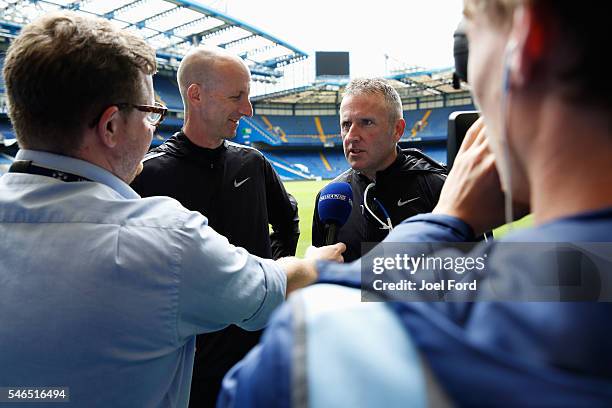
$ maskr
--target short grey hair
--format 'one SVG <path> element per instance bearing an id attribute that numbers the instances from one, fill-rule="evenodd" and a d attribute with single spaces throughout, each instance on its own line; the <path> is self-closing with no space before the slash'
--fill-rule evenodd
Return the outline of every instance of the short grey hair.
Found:
<path id="1" fill-rule="evenodd" d="M 378 94 L 383 97 L 391 120 L 394 121 L 399 120 L 402 116 L 402 104 L 401 99 L 398 93 L 390 84 L 387 80 L 380 78 L 359 78 L 351 80 L 344 90 L 344 97 L 367 94 L 371 95 Z"/>

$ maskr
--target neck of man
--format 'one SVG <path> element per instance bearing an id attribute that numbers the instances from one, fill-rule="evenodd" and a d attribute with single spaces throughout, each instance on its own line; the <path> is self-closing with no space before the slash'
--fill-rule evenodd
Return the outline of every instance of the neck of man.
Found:
<path id="1" fill-rule="evenodd" d="M 554 99 L 544 104 L 540 112 L 538 131 L 532 149 L 533 157 L 525 162 L 530 183 L 530 201 L 536 224 L 540 224 L 584 212 L 612 207 L 612 195 L 610 191 L 612 184 L 612 173 L 609 168 L 612 157 L 612 134 L 610 130 L 610 116 L 604 111 L 586 107 L 571 106 Z"/>
<path id="2" fill-rule="evenodd" d="M 394 145 L 392 153 L 384 160 L 380 164 L 377 168 L 373 169 L 366 169 L 361 171 L 361 175 L 362 174 L 372 181 L 376 181 L 376 174 L 377 172 L 385 170 L 391 166 L 395 161 L 397 157 L 397 145 Z"/>
<path id="3" fill-rule="evenodd" d="M 211 149 L 217 149 L 223 142 L 223 138 L 214 137 L 209 134 L 202 124 L 201 120 L 191 118 L 187 113 L 182 131 L 191 142 L 200 147 Z"/>
<path id="4" fill-rule="evenodd" d="M 64 154 L 64 155 L 86 161 L 104 169 L 108 171 L 116 176 L 129 185 L 142 170 L 142 162 L 140 162 L 132 169 L 128 169 L 122 165 L 124 161 L 119 158 L 115 157 L 115 153 L 97 143 L 91 141 L 91 139 L 86 139 L 76 152 L 74 155 L 68 154 Z"/>

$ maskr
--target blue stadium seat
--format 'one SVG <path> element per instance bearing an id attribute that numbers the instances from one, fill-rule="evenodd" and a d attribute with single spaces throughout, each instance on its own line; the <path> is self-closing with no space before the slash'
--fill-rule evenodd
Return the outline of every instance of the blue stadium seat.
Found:
<path id="1" fill-rule="evenodd" d="M 0 94 L 4 94 L 5 92 L 5 87 L 4 76 L 0 74 Z M 0 53 L 0 71 L 2 70 L 5 56 L 3 53 Z"/>
<path id="2" fill-rule="evenodd" d="M 349 168 L 341 150 L 333 149 L 324 149 L 322 150 L 276 150 L 272 152 L 263 152 L 270 159 L 274 159 L 278 162 L 288 164 L 297 168 L 303 172 L 319 178 L 328 179 L 334 178 Z"/>
<path id="3" fill-rule="evenodd" d="M 174 79 L 169 77 L 160 75 L 159 74 L 153 76 L 154 89 L 162 101 L 170 110 L 179 111 L 183 112 L 183 105 L 178 86 Z"/>
<path id="4" fill-rule="evenodd" d="M 311 147 L 337 146 L 341 146 L 341 138 L 339 134 L 339 115 L 313 116 L 259 115 L 255 115 L 251 120 L 261 133 L 265 133 L 272 138 L 278 139 L 281 145 Z M 449 113 L 459 110 L 474 110 L 472 105 L 404 111 L 403 115 L 406 122 L 406 129 L 401 141 L 408 142 L 442 142 L 446 140 Z M 316 125 L 318 118 L 325 138 L 321 135 Z M 265 138 L 251 140 L 266 143 Z"/>

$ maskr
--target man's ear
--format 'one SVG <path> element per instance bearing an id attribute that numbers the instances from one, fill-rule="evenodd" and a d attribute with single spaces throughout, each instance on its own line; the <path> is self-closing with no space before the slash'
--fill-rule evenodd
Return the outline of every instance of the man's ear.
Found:
<path id="1" fill-rule="evenodd" d="M 532 81 L 540 68 L 546 57 L 547 49 L 551 46 L 550 27 L 550 22 L 542 11 L 534 4 L 518 6 L 514 13 L 509 42 L 512 46 L 507 50 L 511 73 L 511 82 L 516 85 L 523 86 Z"/>
<path id="2" fill-rule="evenodd" d="M 401 118 L 396 121 L 394 128 L 394 133 L 393 137 L 396 144 L 399 141 L 403 134 L 406 126 L 406 121 L 402 118 Z"/>
<path id="3" fill-rule="evenodd" d="M 120 123 L 122 120 L 118 106 L 109 106 L 102 114 L 96 128 L 96 133 L 101 143 L 107 147 L 113 148 L 117 145 L 119 138 L 118 131 Z"/>
<path id="4" fill-rule="evenodd" d="M 193 83 L 187 88 L 187 94 L 188 100 L 192 102 L 193 103 L 197 103 L 201 101 L 202 99 L 202 91 L 201 87 L 197 84 Z"/>

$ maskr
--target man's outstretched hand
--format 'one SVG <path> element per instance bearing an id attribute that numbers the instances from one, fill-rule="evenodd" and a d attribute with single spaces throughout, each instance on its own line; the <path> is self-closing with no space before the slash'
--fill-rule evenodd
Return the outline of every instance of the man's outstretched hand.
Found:
<path id="1" fill-rule="evenodd" d="M 304 259 L 300 259 L 293 257 L 281 258 L 276 261 L 285 271 L 287 275 L 287 284 L 286 295 L 288 295 L 293 291 L 301 288 L 313 283 L 317 280 L 318 276 L 316 265 L 316 260 L 326 260 L 339 262 L 343 262 L 343 258 L 342 254 L 346 249 L 345 243 L 335 243 L 337 244 L 320 247 L 309 247 L 305 255 Z"/>
<path id="2" fill-rule="evenodd" d="M 343 258 L 342 254 L 346 249 L 346 245 L 343 243 L 338 243 L 326 246 L 318 247 L 310 246 L 306 251 L 305 255 L 305 259 L 322 260 L 326 260 L 339 262 L 343 262 Z"/>

